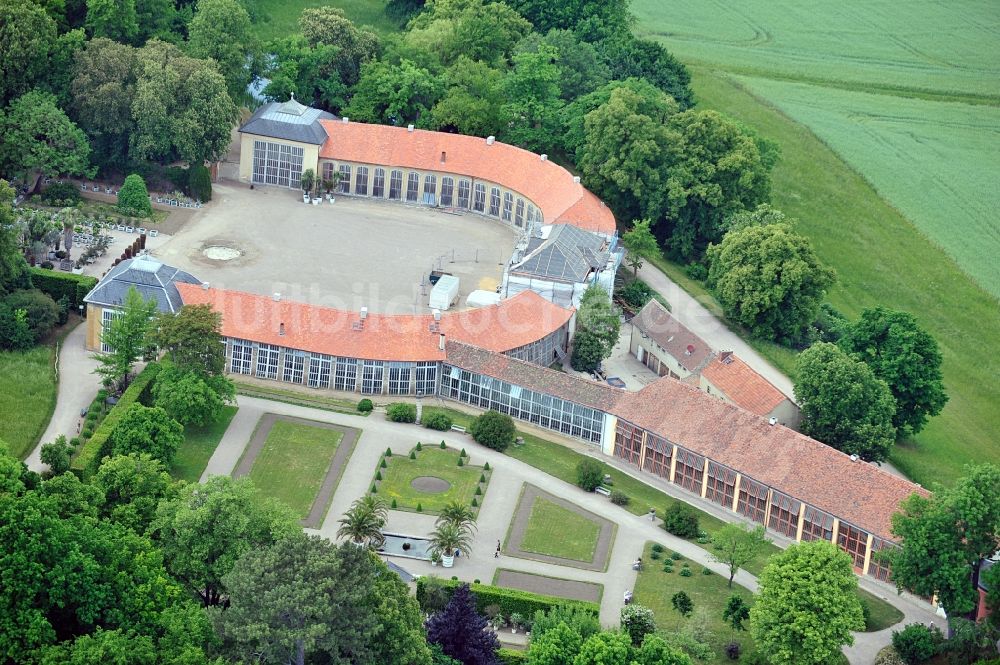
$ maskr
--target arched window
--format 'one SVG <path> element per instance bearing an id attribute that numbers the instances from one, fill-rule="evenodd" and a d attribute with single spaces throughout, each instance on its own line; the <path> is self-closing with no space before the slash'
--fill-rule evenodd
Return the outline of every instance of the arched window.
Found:
<path id="1" fill-rule="evenodd" d="M 477 212 L 485 212 L 486 194 L 486 188 L 484 184 L 480 183 L 476 183 L 474 187 L 474 194 L 473 209 Z"/>
<path id="2" fill-rule="evenodd" d="M 373 197 L 381 198 L 385 196 L 385 170 L 379 167 L 375 167 L 372 192 Z"/>
<path id="3" fill-rule="evenodd" d="M 340 193 L 346 194 L 350 194 L 351 190 L 351 166 L 347 164 L 340 164 L 340 170 L 341 178 L 339 188 Z"/>
<path id="4" fill-rule="evenodd" d="M 492 187 L 490 197 L 489 215 L 495 217 L 499 216 L 500 206 L 500 189 L 496 187 Z"/>
<path id="5" fill-rule="evenodd" d="M 518 198 L 516 204 L 515 219 L 515 223 L 517 227 L 522 227 L 524 222 L 524 217 L 525 203 L 524 199 Z"/>
<path id="6" fill-rule="evenodd" d="M 440 201 L 442 206 L 447 207 L 452 207 L 454 204 L 454 179 L 449 176 L 444 176 L 442 179 L 442 184 Z"/>
<path id="7" fill-rule="evenodd" d="M 513 200 L 513 195 L 509 192 L 504 192 L 504 199 L 502 217 L 503 221 L 509 222 L 512 220 Z"/>
<path id="8" fill-rule="evenodd" d="M 368 174 L 369 170 L 367 166 L 358 166 L 356 175 L 355 194 L 364 196 L 368 196 Z"/>
<path id="9" fill-rule="evenodd" d="M 430 174 L 426 174 L 424 180 L 423 203 L 430 205 L 436 205 L 436 175 Z"/>
<path id="10" fill-rule="evenodd" d="M 402 172 L 398 170 L 392 170 L 390 174 L 390 185 L 388 198 L 391 200 L 400 200 L 402 189 Z"/>
<path id="11" fill-rule="evenodd" d="M 466 209 L 470 208 L 470 198 L 471 182 L 468 180 L 460 180 L 458 184 L 458 207 Z"/>
<path id="12" fill-rule="evenodd" d="M 408 173 L 407 181 L 406 200 L 409 202 L 417 202 L 419 193 L 420 177 L 418 173 L 412 171 Z"/>

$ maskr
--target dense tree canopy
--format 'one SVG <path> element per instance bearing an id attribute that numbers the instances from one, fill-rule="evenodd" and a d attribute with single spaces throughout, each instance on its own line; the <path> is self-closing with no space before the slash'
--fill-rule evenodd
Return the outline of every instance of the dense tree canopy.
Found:
<path id="1" fill-rule="evenodd" d="M 969 468 L 965 476 L 952 488 L 940 488 L 930 497 L 915 494 L 902 504 L 902 511 L 893 516 L 892 531 L 902 547 L 888 552 L 893 579 L 899 585 L 923 596 L 935 595 L 950 616 L 974 613 L 978 599 L 979 565 L 982 559 L 992 556 L 1000 539 L 1000 468 L 991 463 Z"/>
<path id="2" fill-rule="evenodd" d="M 897 404 L 892 424 L 901 432 L 920 432 L 928 417 L 939 414 L 947 401 L 941 370 L 942 357 L 935 339 L 917 324 L 915 317 L 911 314 L 880 307 L 864 310 L 859 320 L 847 326 L 839 343 L 845 350 L 866 363 L 878 377 L 887 382 Z"/>
<path id="3" fill-rule="evenodd" d="M 531 31 L 531 24 L 504 2 L 485 2 L 481 0 L 442 0 L 434 3 L 410 22 L 409 28 L 403 38 L 403 45 L 409 57 L 422 58 L 421 64 L 432 65 L 431 61 L 425 58 L 433 57 L 439 65 L 447 66 L 463 55 L 471 59 L 497 64 L 502 64 L 509 59 L 516 44 Z"/>
<path id="4" fill-rule="evenodd" d="M 153 388 L 154 405 L 164 409 L 169 416 L 184 425 L 203 426 L 217 421 L 221 415 L 225 404 L 232 401 L 235 393 L 233 383 L 228 379 L 221 376 L 210 377 L 200 372 L 181 369 L 169 363 L 160 373 Z"/>
<path id="5" fill-rule="evenodd" d="M 397 65 L 391 65 L 383 61 L 376 61 L 364 64 L 361 69 L 360 79 L 349 103 L 343 111 L 344 115 L 363 122 L 402 125 L 413 123 L 422 127 L 429 123 L 429 111 L 441 96 L 441 83 L 428 71 L 407 60 L 403 60 Z"/>
<path id="6" fill-rule="evenodd" d="M 250 16 L 238 0 L 199 0 L 195 14 L 189 26 L 189 52 L 193 57 L 215 60 L 227 84 L 230 97 L 234 99 L 242 99 L 252 75 L 247 65 L 256 51 L 256 43 L 251 29 Z"/>
<path id="7" fill-rule="evenodd" d="M 486 63 L 472 60 L 465 56 L 460 56 L 442 75 L 446 91 L 431 110 L 432 125 L 435 129 L 455 132 L 472 136 L 482 136 L 495 135 L 501 125 L 500 109 L 505 99 L 501 88 L 504 74 Z"/>
<path id="8" fill-rule="evenodd" d="M 91 37 L 105 37 L 122 43 L 131 44 L 136 42 L 139 33 L 138 16 L 136 10 L 136 0 L 87 0 L 86 28 Z"/>
<path id="9" fill-rule="evenodd" d="M 816 318 L 820 303 L 835 278 L 835 272 L 820 262 L 807 238 L 796 233 L 786 224 L 753 225 L 726 233 L 720 244 L 710 246 L 706 254 L 709 264 L 708 285 L 714 290 L 728 317 L 746 328 L 756 337 L 794 343 L 802 339 L 809 326 Z"/>
<path id="10" fill-rule="evenodd" d="M 168 570 L 208 607 L 221 603 L 226 593 L 223 579 L 242 555 L 251 550 L 265 547 L 300 530 L 294 515 L 283 504 L 261 495 L 248 480 L 234 480 L 225 476 L 214 476 L 204 484 L 187 486 L 172 500 L 161 503 L 152 527 L 152 534 L 163 551 Z"/>
<path id="11" fill-rule="evenodd" d="M 633 77 L 644 79 L 672 97 L 683 111 L 694 106 L 694 97 L 690 87 L 690 74 L 685 66 L 656 41 L 638 39 L 626 32 L 597 44 L 598 50 L 609 69 L 612 79 L 623 80 Z"/>
<path id="12" fill-rule="evenodd" d="M 21 252 L 18 239 L 19 233 L 12 206 L 15 193 L 6 180 L 0 180 L 0 296 L 22 285 L 27 271 L 27 264 Z"/>
<path id="13" fill-rule="evenodd" d="M 783 552 L 772 556 L 759 578 L 760 590 L 750 612 L 751 632 L 758 648 L 775 665 L 797 665 L 826 663 L 840 652 L 841 647 L 853 643 L 852 631 L 862 630 L 865 625 L 860 601 L 855 593 L 859 582 L 853 571 L 851 557 L 827 541 L 813 541 L 792 546 Z"/>
<path id="14" fill-rule="evenodd" d="M 664 220 L 658 234 L 667 237 L 667 249 L 672 256 L 688 261 L 699 258 L 709 243 L 719 242 L 724 232 L 723 220 L 730 215 L 755 207 L 770 197 L 769 167 L 762 156 L 754 138 L 734 122 L 715 111 L 699 111 L 689 110 L 672 117 L 669 123 L 677 142 L 671 145 L 667 169 Z"/>
<path id="15" fill-rule="evenodd" d="M 102 495 L 99 513 L 102 518 L 127 527 L 140 534 L 146 533 L 155 515 L 160 502 L 174 497 L 179 488 L 167 471 L 167 467 L 159 460 L 147 453 L 133 453 L 128 455 L 109 457 L 102 462 L 91 483 Z"/>
<path id="16" fill-rule="evenodd" d="M 25 179 L 30 172 L 36 171 L 46 176 L 68 175 L 73 176 L 90 176 L 94 173 L 90 165 L 90 146 L 85 135 L 56 104 L 56 98 L 47 92 L 31 91 L 14 100 L 5 111 L 0 111 L 0 134 L 4 135 L 0 147 L 0 173 Z"/>
<path id="17" fill-rule="evenodd" d="M 887 384 L 875 376 L 871 369 L 861 361 L 853 359 L 832 343 L 819 342 L 804 351 L 798 356 L 798 369 L 794 389 L 802 414 L 802 432 L 846 453 L 859 455 L 864 460 L 877 462 L 885 460 L 895 439 L 895 430 L 891 422 L 896 405 Z"/>
<path id="18" fill-rule="evenodd" d="M 87 133 L 99 164 L 122 164 L 128 156 L 129 137 L 134 126 L 131 105 L 139 72 L 138 63 L 138 50 L 103 37 L 89 41 L 76 53 L 70 94 L 72 99 L 70 110 L 82 129 Z"/>
<path id="19" fill-rule="evenodd" d="M 570 30 L 553 29 L 544 34 L 533 32 L 518 43 L 515 52 L 537 52 L 543 46 L 551 47 L 558 55 L 558 59 L 555 63 L 559 70 L 559 81 L 560 97 L 568 103 L 599 88 L 607 83 L 610 77 L 610 71 L 601 59 L 596 49 L 591 43 L 579 40 Z"/>
<path id="20" fill-rule="evenodd" d="M 44 78 L 48 70 L 50 54 L 56 45 L 56 24 L 39 4 L 32 2 L 2 2 L 0 6 L 0 98 L 0 105 L 4 105 L 33 88 Z"/>
<path id="21" fill-rule="evenodd" d="M 500 118 L 505 128 L 502 135 L 505 140 L 536 152 L 546 153 L 555 149 L 560 144 L 561 128 L 559 121 L 559 111 L 562 105 L 559 95 L 560 70 L 556 64 L 559 57 L 556 48 L 542 44 L 537 51 L 519 53 L 513 57 L 513 67 L 504 78 L 501 88 L 506 101 L 500 108 Z"/>
<path id="22" fill-rule="evenodd" d="M 627 0 L 566 0 L 555 2 L 548 0 L 508 0 L 507 4 L 511 6 L 532 23 L 537 31 L 544 33 L 554 29 L 573 30 L 582 40 L 595 41 L 626 33 L 630 30 L 631 19 L 629 13 Z"/>
<path id="23" fill-rule="evenodd" d="M 126 455 L 147 453 L 153 458 L 169 466 L 184 439 L 183 434 L 183 426 L 172 418 L 162 407 L 147 407 L 137 403 L 130 404 L 116 424 L 109 437 L 113 455 Z"/>
<path id="24" fill-rule="evenodd" d="M 266 547 L 246 552 L 223 579 L 229 594 L 229 607 L 220 615 L 223 633 L 235 642 L 235 656 L 248 659 L 262 658 L 269 662 L 304 663 L 319 658 L 326 662 L 430 664 L 430 652 L 423 635 L 420 610 L 403 582 L 372 553 L 349 544 L 337 548 L 324 538 L 297 533 Z"/>

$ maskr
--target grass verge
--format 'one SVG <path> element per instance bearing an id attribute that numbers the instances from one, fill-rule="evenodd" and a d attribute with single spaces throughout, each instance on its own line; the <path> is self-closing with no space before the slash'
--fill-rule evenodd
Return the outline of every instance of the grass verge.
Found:
<path id="1" fill-rule="evenodd" d="M 450 501 L 457 501 L 470 506 L 475 497 L 477 504 L 481 503 L 490 475 L 482 466 L 463 465 L 458 467 L 459 452 L 452 449 L 442 449 L 432 444 L 427 444 L 419 451 L 414 450 L 415 459 L 411 459 L 406 455 L 395 455 L 385 458 L 388 467 L 377 469 L 374 482 L 381 497 L 389 503 L 396 501 L 395 509 L 416 511 L 418 504 L 424 513 L 436 513 Z M 440 479 L 448 483 L 447 489 L 436 492 L 421 491 L 413 487 L 412 481 L 420 477 L 430 477 Z M 485 474 L 487 483 L 478 482 Z M 380 474 L 383 480 L 376 480 Z M 481 494 L 476 495 L 477 487 Z"/>
<path id="2" fill-rule="evenodd" d="M 55 358 L 55 346 L 43 345 L 23 351 L 0 351 L 0 439 L 8 444 L 10 454 L 22 460 L 36 446 L 52 415 L 56 399 L 57 381 L 53 366 Z"/>
<path id="3" fill-rule="evenodd" d="M 527 527 L 520 545 L 520 550 L 572 560 L 590 563 L 593 559 L 600 532 L 600 525 L 576 512 L 565 508 L 538 496 L 533 502 Z"/>
<path id="4" fill-rule="evenodd" d="M 249 476 L 262 492 L 283 502 L 290 507 L 302 518 L 307 517 L 342 438 L 339 431 L 280 420 L 275 421 L 267 437 L 263 448 L 255 460 Z"/>
<path id="5" fill-rule="evenodd" d="M 634 588 L 634 601 L 652 610 L 658 628 L 671 632 L 681 631 L 690 621 L 703 622 L 710 633 L 708 641 L 715 652 L 715 658 L 704 662 L 721 665 L 728 662 L 724 653 L 725 646 L 731 641 L 740 642 L 744 654 L 751 653 L 755 647 L 747 631 L 734 632 L 721 616 L 731 595 L 739 595 L 749 604 L 753 603 L 754 593 L 738 585 L 728 588 L 726 579 L 716 574 L 702 575 L 703 566 L 685 559 L 670 560 L 668 547 L 659 560 L 652 560 L 651 542 L 647 542 L 643 554 L 644 565 L 637 578 Z M 671 597 L 681 591 L 685 592 L 693 601 L 694 613 L 691 618 L 686 618 L 672 608 Z M 665 561 L 671 561 L 672 571 L 668 573 L 663 570 Z M 691 576 L 682 576 L 680 572 L 686 565 L 691 572 Z"/>
<path id="6" fill-rule="evenodd" d="M 358 26 L 367 26 L 383 36 L 399 30 L 401 26 L 397 22 L 386 15 L 384 11 L 384 2 L 379 0 L 260 0 L 258 4 L 260 19 L 253 27 L 258 37 L 264 41 L 291 35 L 299 32 L 298 21 L 302 9 L 324 6 L 332 6 L 342 9 L 350 20 Z"/>
<path id="7" fill-rule="evenodd" d="M 290 390 L 260 386 L 253 384 L 235 382 L 236 394 L 275 401 L 284 403 L 351 415 L 367 416 L 369 414 L 358 412 L 356 402 L 318 393 L 313 394 Z"/>
<path id="8" fill-rule="evenodd" d="M 225 406 L 218 421 L 201 427 L 185 427 L 184 440 L 176 454 L 171 471 L 172 475 L 178 479 L 193 483 L 198 483 L 212 455 L 220 443 L 221 439 L 238 409 L 236 406 Z"/>

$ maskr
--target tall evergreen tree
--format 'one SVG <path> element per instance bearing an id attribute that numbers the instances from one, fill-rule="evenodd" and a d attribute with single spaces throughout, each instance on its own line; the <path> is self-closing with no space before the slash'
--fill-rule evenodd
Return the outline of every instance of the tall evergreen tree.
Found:
<path id="1" fill-rule="evenodd" d="M 477 612 L 475 602 L 468 584 L 464 584 L 457 588 L 447 606 L 428 620 L 427 624 L 428 642 L 439 644 L 445 654 L 460 661 L 465 665 L 495 665 L 499 662 L 496 653 L 500 646 L 496 635 L 488 625 L 486 619 Z"/>

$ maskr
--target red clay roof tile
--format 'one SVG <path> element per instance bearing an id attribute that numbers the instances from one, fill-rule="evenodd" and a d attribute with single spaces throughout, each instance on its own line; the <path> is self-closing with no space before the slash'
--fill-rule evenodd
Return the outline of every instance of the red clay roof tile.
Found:
<path id="1" fill-rule="evenodd" d="M 608 207 L 598 198 L 574 180 L 571 172 L 549 160 L 542 161 L 540 156 L 512 145 L 496 142 L 489 146 L 484 138 L 416 129 L 410 133 L 407 128 L 332 120 L 320 120 L 329 138 L 320 149 L 320 158 L 464 175 L 502 185 L 527 197 L 541 209 L 546 223 L 564 222 L 610 236 L 616 229 L 614 216 Z"/>
<path id="2" fill-rule="evenodd" d="M 671 355 L 679 364 L 690 372 L 697 372 L 710 358 L 713 352 L 708 344 L 673 317 L 661 303 L 654 299 L 649 301 L 631 321 L 634 326 Z"/>
<path id="3" fill-rule="evenodd" d="M 788 398 L 767 380 L 734 354 L 720 354 L 702 370 L 701 375 L 716 387 L 735 404 L 751 412 L 761 416 L 767 416 L 779 405 Z"/>

